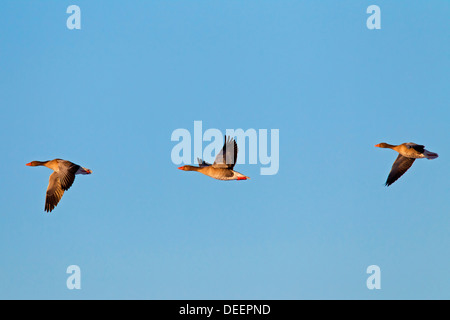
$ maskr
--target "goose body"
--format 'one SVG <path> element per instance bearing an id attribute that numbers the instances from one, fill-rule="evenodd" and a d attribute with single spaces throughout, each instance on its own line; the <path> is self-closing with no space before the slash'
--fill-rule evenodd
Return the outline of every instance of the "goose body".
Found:
<path id="1" fill-rule="evenodd" d="M 194 171 L 199 172 L 215 179 L 222 180 L 246 180 L 250 178 L 238 172 L 233 170 L 236 163 L 238 151 L 238 147 L 236 141 L 229 137 L 225 136 L 225 142 L 223 147 L 216 157 L 214 164 L 210 164 L 198 158 L 199 167 L 187 165 L 177 168 L 185 171 Z"/>
<path id="2" fill-rule="evenodd" d="M 46 195 L 45 210 L 47 212 L 51 212 L 57 205 L 61 199 L 65 191 L 69 190 L 73 183 L 76 175 L 81 174 L 85 175 L 93 172 L 89 169 L 85 168 L 66 160 L 58 159 L 47 161 L 33 161 L 25 165 L 30 166 L 44 166 L 54 171 L 50 176 Z"/>
<path id="3" fill-rule="evenodd" d="M 398 152 L 399 154 L 391 169 L 385 185 L 389 186 L 401 177 L 412 165 L 416 159 L 426 158 L 430 160 L 438 158 L 438 153 L 431 152 L 425 149 L 425 146 L 410 142 L 397 145 L 393 145 L 385 143 L 380 143 L 374 146 L 376 147 L 383 148 L 388 148 Z"/>

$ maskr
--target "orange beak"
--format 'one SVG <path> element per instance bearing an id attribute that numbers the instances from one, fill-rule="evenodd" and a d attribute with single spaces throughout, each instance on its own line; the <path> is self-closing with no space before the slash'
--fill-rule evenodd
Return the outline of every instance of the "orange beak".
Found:
<path id="1" fill-rule="evenodd" d="M 183 170 L 184 170 L 184 169 L 183 165 L 182 167 L 178 167 L 178 169 Z"/>
<path id="2" fill-rule="evenodd" d="M 31 166 L 31 163 L 27 163 L 26 166 Z"/>
<path id="3" fill-rule="evenodd" d="M 380 147 L 380 145 L 378 144 L 376 144 L 375 147 Z"/>

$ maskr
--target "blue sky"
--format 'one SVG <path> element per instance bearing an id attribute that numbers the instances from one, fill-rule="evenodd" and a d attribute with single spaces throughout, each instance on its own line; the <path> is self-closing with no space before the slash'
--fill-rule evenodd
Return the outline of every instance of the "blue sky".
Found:
<path id="1" fill-rule="evenodd" d="M 0 129 L 2 161 L 0 203 L 0 299 L 450 299 L 449 210 L 449 83 L 450 57 L 449 28 L 450 2 L 446 1 L 169 1 L 7 1 L 0 3 Z M 239 164 L 235 169 L 253 178 L 248 181 L 221 182 L 196 173 L 179 171 L 169 155 L 176 144 L 170 140 L 172 132 L 181 127 L 193 132 L 194 120 L 201 120 L 205 129 L 280 129 L 280 171 L 272 176 L 259 175 L 261 164 Z M 43 212 L 49 169 L 25 167 L 28 161 L 64 158 L 93 170 L 91 176 L 79 176 L 51 215 Z M 418 160 L 402 178 L 388 188 L 383 186 L 396 155 L 394 151 L 373 148 L 379 141 L 395 144 L 414 141 L 441 155 L 436 161 Z M 67 8 L 72 3 L 81 7 L 82 30 L 67 30 Z M 381 290 L 366 289 L 366 267 L 377 264 L 381 269 Z M 367 9 L 372 3 L 381 7 L 381 30 L 366 29 Z M 82 290 L 67 290 L 68 265 L 80 266 Z"/>

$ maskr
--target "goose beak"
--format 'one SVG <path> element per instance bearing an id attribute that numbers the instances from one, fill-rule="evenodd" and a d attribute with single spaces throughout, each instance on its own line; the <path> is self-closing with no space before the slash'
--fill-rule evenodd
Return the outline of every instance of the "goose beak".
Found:
<path id="1" fill-rule="evenodd" d="M 31 163 L 27 163 L 26 166 L 31 166 Z"/>
<path id="2" fill-rule="evenodd" d="M 380 145 L 378 144 L 376 144 L 375 147 L 380 147 Z"/>
<path id="3" fill-rule="evenodd" d="M 184 169 L 183 165 L 182 167 L 178 167 L 179 170 L 183 170 Z"/>

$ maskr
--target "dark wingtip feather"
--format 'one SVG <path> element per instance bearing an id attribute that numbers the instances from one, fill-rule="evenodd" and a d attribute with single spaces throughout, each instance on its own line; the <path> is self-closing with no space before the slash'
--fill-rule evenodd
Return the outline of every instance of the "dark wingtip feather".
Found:
<path id="1" fill-rule="evenodd" d="M 45 212 L 49 212 L 48 213 L 52 212 L 52 211 L 54 208 L 54 206 L 52 207 L 50 204 L 46 203 L 45 208 Z"/>
<path id="2" fill-rule="evenodd" d="M 389 180 L 389 178 L 388 178 L 385 184 L 386 187 L 388 187 L 394 183 L 394 182 L 398 180 L 398 178 L 394 180 Z"/>

